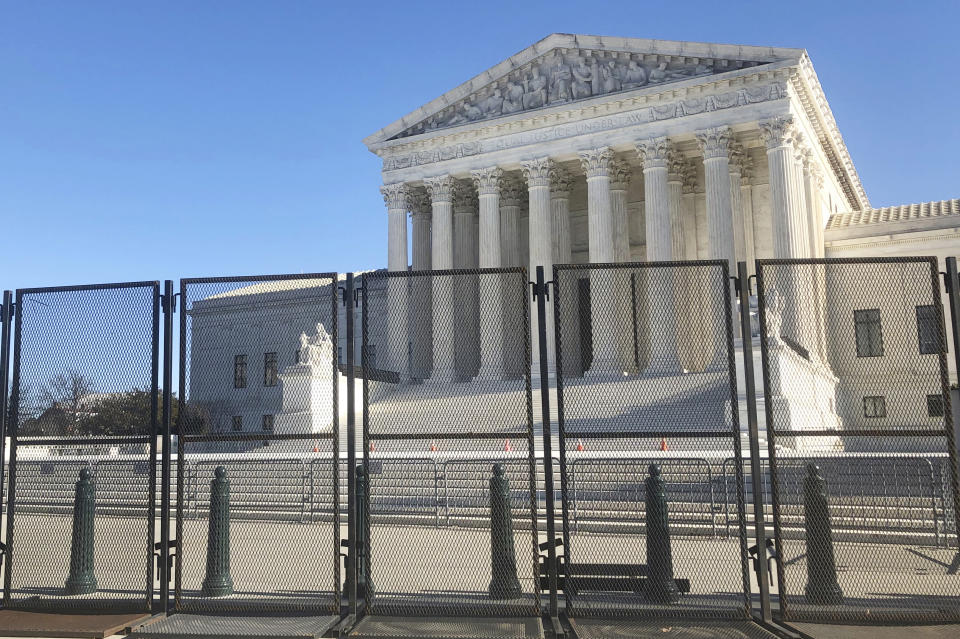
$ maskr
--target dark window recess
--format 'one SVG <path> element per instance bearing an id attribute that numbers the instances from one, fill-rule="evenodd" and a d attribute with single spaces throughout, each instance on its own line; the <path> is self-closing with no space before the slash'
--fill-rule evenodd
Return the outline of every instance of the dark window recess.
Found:
<path id="1" fill-rule="evenodd" d="M 944 417 L 944 404 L 942 395 L 938 394 L 934 394 L 932 395 L 927 395 L 926 399 L 928 416 L 933 417 Z"/>
<path id="2" fill-rule="evenodd" d="M 271 414 L 267 415 L 262 415 L 262 429 L 264 432 L 268 432 L 272 433 L 274 428 L 274 415 Z"/>
<path id="3" fill-rule="evenodd" d="M 365 365 L 369 368 L 376 368 L 377 364 L 377 357 L 376 344 L 368 344 L 367 346 L 362 348 L 362 354 L 361 365 Z"/>
<path id="4" fill-rule="evenodd" d="M 234 388 L 247 388 L 247 355 L 235 355 L 234 378 Z"/>
<path id="5" fill-rule="evenodd" d="M 918 335 L 918 345 L 920 354 L 937 354 L 944 350 L 941 345 L 940 330 L 940 324 L 937 317 L 935 305 L 916 306 L 917 331 Z"/>
<path id="6" fill-rule="evenodd" d="M 866 396 L 863 398 L 864 416 L 870 418 L 881 418 L 886 417 L 885 396 Z"/>
<path id="7" fill-rule="evenodd" d="M 881 321 L 879 309 L 854 310 L 857 357 L 876 357 L 883 356 L 883 342 Z"/>
<path id="8" fill-rule="evenodd" d="M 243 420 L 242 416 L 232 416 L 232 427 L 233 431 L 237 432 L 241 432 L 243 429 Z"/>
<path id="9" fill-rule="evenodd" d="M 271 387 L 276 386 L 278 382 L 278 371 L 277 352 L 264 353 L 264 378 L 263 380 L 264 386 Z"/>

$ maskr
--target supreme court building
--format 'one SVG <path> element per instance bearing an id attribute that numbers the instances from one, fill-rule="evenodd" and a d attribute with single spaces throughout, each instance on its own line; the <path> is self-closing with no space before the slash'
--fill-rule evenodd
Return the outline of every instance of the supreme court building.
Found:
<path id="1" fill-rule="evenodd" d="M 960 205 L 957 200 L 872 210 L 811 62 L 805 50 L 561 34 L 552 34 L 364 139 L 369 150 L 382 158 L 383 194 L 388 214 L 389 270 L 423 270 L 519 266 L 551 268 L 554 263 L 594 263 L 712 259 L 745 260 L 752 266 L 755 259 L 891 254 L 956 255 Z M 552 331 L 548 330 L 548 353 L 553 361 Z"/>

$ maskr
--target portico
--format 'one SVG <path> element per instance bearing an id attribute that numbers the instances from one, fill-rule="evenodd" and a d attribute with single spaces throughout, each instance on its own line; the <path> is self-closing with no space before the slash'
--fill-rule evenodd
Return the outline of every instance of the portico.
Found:
<path id="1" fill-rule="evenodd" d="M 799 50 L 553 34 L 365 139 L 368 148 L 383 159 L 384 198 L 388 209 L 389 270 L 406 270 L 412 264 L 407 251 L 407 213 L 412 214 L 413 270 L 543 266 L 549 275 L 553 264 L 718 259 L 730 261 L 768 257 L 810 257 L 822 255 L 823 227 L 830 212 L 865 208 L 868 203 L 805 51 Z M 389 338 L 391 359 L 411 377 L 495 378 L 510 374 L 503 352 L 510 351 L 495 320 L 477 321 L 477 305 L 501 304 L 486 287 L 458 289 L 435 283 L 432 358 L 403 357 L 405 345 L 416 351 L 428 344 L 408 344 L 401 334 Z M 614 340 L 596 339 L 588 374 L 668 374 L 682 370 L 673 301 L 646 300 L 652 318 L 651 350 L 645 370 L 630 371 Z M 594 334 L 614 325 L 625 310 L 612 303 L 591 303 L 590 316 Z M 594 275 L 586 286 L 593 300 L 611 299 L 603 292 L 613 284 Z M 398 301 L 411 291 L 389 292 L 392 312 L 404 312 L 418 301 Z M 548 368 L 554 368 L 553 315 L 547 333 Z M 534 370 L 539 370 L 537 332 L 533 331 Z M 456 313 L 436 311 L 439 304 L 458 309 Z"/>

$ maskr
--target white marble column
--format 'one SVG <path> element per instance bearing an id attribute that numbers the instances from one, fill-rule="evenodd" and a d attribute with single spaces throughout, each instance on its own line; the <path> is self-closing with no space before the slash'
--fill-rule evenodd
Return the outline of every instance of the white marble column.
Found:
<path id="1" fill-rule="evenodd" d="M 735 261 L 739 262 L 746 259 L 746 247 L 745 226 L 740 186 L 742 174 L 742 167 L 745 153 L 742 146 L 731 142 L 729 156 L 729 166 L 733 238 Z"/>
<path id="2" fill-rule="evenodd" d="M 433 276 L 433 368 L 430 379 L 439 382 L 450 382 L 456 379 L 454 319 L 453 309 L 455 304 L 453 279 L 449 276 Z M 452 205 L 454 180 L 449 174 L 424 179 L 424 182 L 432 201 L 432 269 L 437 270 L 448 270 L 453 268 L 453 230 Z"/>
<path id="3" fill-rule="evenodd" d="M 701 259 L 697 243 L 698 229 L 698 223 L 696 213 L 697 181 L 696 170 L 692 162 L 686 161 L 683 166 L 682 203 L 682 216 L 684 232 L 685 259 L 692 260 Z"/>
<path id="4" fill-rule="evenodd" d="M 820 258 L 824 257 L 824 243 L 823 234 L 824 226 L 818 193 L 822 180 L 822 174 L 810 149 L 805 149 L 803 155 L 803 173 L 805 204 L 808 222 L 810 249 L 810 257 Z"/>
<path id="5" fill-rule="evenodd" d="M 504 353 L 503 335 L 504 331 L 502 276 L 497 274 L 479 276 L 480 368 L 478 378 L 499 380 L 504 377 L 503 357 Z M 500 191 L 503 172 L 498 166 L 471 171 L 479 196 L 479 269 L 501 268 L 500 210 Z"/>
<path id="6" fill-rule="evenodd" d="M 729 147 L 732 137 L 731 129 L 725 126 L 699 131 L 696 135 L 704 160 L 706 195 L 706 207 L 708 230 L 709 259 L 726 259 L 733 270 L 735 254 L 733 235 L 733 215 L 732 211 L 729 160 Z"/>
<path id="7" fill-rule="evenodd" d="M 561 340 L 557 360 L 562 362 L 563 374 L 566 378 L 581 375 L 582 367 L 579 330 L 579 292 L 577 271 L 564 271 L 559 281 L 559 286 L 554 288 L 559 298 L 560 317 L 555 317 L 555 322 L 560 322 Z M 569 198 L 573 183 L 573 177 L 564 169 L 554 166 L 550 172 L 550 192 L 553 229 L 553 259 L 555 264 L 572 264 L 572 244 L 570 230 Z M 552 274 L 547 274 L 547 280 L 552 279 Z"/>
<path id="8" fill-rule="evenodd" d="M 680 368 L 677 352 L 677 327 L 675 307 L 676 288 L 678 284 L 677 271 L 675 267 L 657 267 L 645 271 L 647 333 L 649 342 L 647 349 L 648 354 L 644 371 L 644 375 L 660 375 L 679 372 Z M 668 174 L 669 142 L 664 136 L 638 142 L 636 148 L 643 165 L 646 220 L 647 262 L 667 262 L 673 260 L 673 236 L 671 222 L 669 178 Z"/>
<path id="9" fill-rule="evenodd" d="M 743 163 L 741 167 L 740 192 L 740 200 L 743 213 L 744 231 L 745 257 L 749 273 L 753 274 L 755 270 L 756 249 L 755 242 L 752 186 L 753 168 L 753 162 L 749 155 L 745 154 Z"/>
<path id="10" fill-rule="evenodd" d="M 501 262 L 503 267 L 518 267 L 523 266 L 520 243 L 520 208 L 521 200 L 526 198 L 526 189 L 523 183 L 514 177 L 505 177 L 501 179 L 500 198 L 500 216 Z M 518 312 L 522 299 L 516 291 L 516 286 L 511 280 L 504 285 L 503 323 L 506 331 L 503 338 L 505 346 L 504 361 L 505 378 L 516 379 L 522 375 L 524 367 L 523 331 L 518 329 L 518 323 L 522 322 L 522 314 Z M 525 287 L 521 295 L 526 295 Z"/>
<path id="11" fill-rule="evenodd" d="M 613 261 L 619 263 L 631 262 L 629 217 L 627 207 L 627 196 L 632 170 L 628 163 L 619 159 L 615 159 L 610 162 L 609 174 L 610 178 L 611 210 L 611 219 L 613 238 Z"/>
<path id="12" fill-rule="evenodd" d="M 528 186 L 529 212 L 529 275 L 532 282 L 536 277 L 536 266 L 544 266 L 545 282 L 551 279 L 553 262 L 552 251 L 552 227 L 550 193 L 550 173 L 553 163 L 549 158 L 544 157 L 522 163 Z M 540 375 L 540 352 L 536 301 L 531 298 L 531 347 L 533 374 Z M 547 352 L 547 365 L 551 374 L 555 369 L 555 355 L 554 346 L 555 338 L 553 322 L 553 305 L 546 304 Z"/>
<path id="13" fill-rule="evenodd" d="M 410 376 L 407 354 L 408 327 L 407 322 L 407 292 L 408 280 L 404 277 L 393 277 L 388 279 L 387 289 L 386 346 L 386 360 L 381 367 L 399 373 L 402 383 L 409 382 Z M 388 211 L 388 270 L 392 272 L 405 272 L 408 266 L 407 251 L 407 218 L 409 189 L 404 182 L 382 186 L 380 190 Z"/>
<path id="14" fill-rule="evenodd" d="M 422 311 L 432 307 L 432 289 L 429 276 L 416 276 L 411 278 L 409 314 L 410 338 L 412 355 L 411 374 L 414 378 L 423 379 L 429 377 L 432 361 L 432 318 Z M 416 190 L 410 198 L 412 234 L 412 270 L 416 272 L 430 271 L 432 262 L 431 247 L 431 218 L 432 206 L 429 195 L 425 190 Z"/>
<path id="15" fill-rule="evenodd" d="M 587 178 L 588 196 L 588 237 L 589 257 L 590 263 L 611 263 L 614 259 L 614 255 L 609 167 L 614 154 L 608 146 L 578 153 Z M 611 303 L 613 296 L 613 281 L 608 271 L 596 270 L 591 273 L 591 323 L 593 351 L 589 374 L 599 376 L 622 375 L 617 346 L 616 306 Z"/>
<path id="16" fill-rule="evenodd" d="M 472 378 L 476 373 L 475 354 L 479 355 L 479 344 L 475 313 L 477 308 L 476 299 L 475 276 L 461 274 L 453 277 L 455 289 L 455 304 L 453 308 L 455 331 L 457 335 L 455 346 L 458 379 L 464 380 Z M 475 221 L 478 203 L 476 193 L 470 180 L 456 180 L 453 189 L 454 252 L 454 269 L 467 270 L 475 269 Z"/>
<path id="17" fill-rule="evenodd" d="M 682 154 L 672 148 L 668 154 L 668 163 L 667 182 L 672 249 L 671 258 L 678 261 L 686 260 L 686 244 L 685 231 L 683 223 L 683 176 L 685 161 Z"/>
<path id="18" fill-rule="evenodd" d="M 766 145 L 769 171 L 770 203 L 772 221 L 774 257 L 778 259 L 799 258 L 806 257 L 805 252 L 806 241 L 803 224 L 805 213 L 801 200 L 797 197 L 793 186 L 797 181 L 797 169 L 794 159 L 794 142 L 796 138 L 796 132 L 792 117 L 779 117 L 768 121 L 760 122 L 761 136 Z"/>

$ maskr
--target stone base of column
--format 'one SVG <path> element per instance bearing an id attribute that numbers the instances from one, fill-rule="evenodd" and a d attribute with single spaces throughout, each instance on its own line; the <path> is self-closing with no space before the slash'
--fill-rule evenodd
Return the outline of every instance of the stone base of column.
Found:
<path id="1" fill-rule="evenodd" d="M 598 361 L 595 359 L 591 364 L 589 369 L 583 373 L 584 379 L 610 381 L 621 380 L 626 376 L 621 363 L 618 359 L 613 359 L 606 361 Z"/>
<path id="2" fill-rule="evenodd" d="M 641 377 L 653 377 L 674 376 L 683 374 L 684 370 L 677 356 L 661 355 L 652 360 L 640 374 Z"/>

